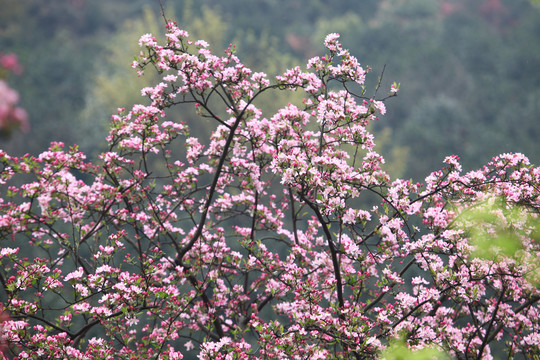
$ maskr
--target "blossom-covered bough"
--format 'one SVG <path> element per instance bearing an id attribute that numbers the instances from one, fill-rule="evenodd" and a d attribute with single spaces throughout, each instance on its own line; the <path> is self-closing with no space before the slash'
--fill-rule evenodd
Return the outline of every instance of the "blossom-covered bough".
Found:
<path id="1" fill-rule="evenodd" d="M 150 105 L 137 105 L 112 117 L 108 151 L 91 164 L 77 148 L 55 143 L 39 156 L 12 157 L 0 150 L 2 195 L 0 206 L 1 253 L 0 259 L 3 353 L 6 358 L 27 359 L 334 359 L 376 359 L 393 338 L 402 338 L 411 350 L 432 346 L 460 359 L 490 358 L 496 350 L 509 357 L 540 355 L 538 268 L 539 252 L 536 221 L 539 205 L 540 170 L 519 154 L 503 154 L 478 171 L 463 174 L 457 158 L 448 156 L 445 169 L 431 173 L 423 186 L 407 180 L 392 180 L 382 167 L 383 157 L 375 152 L 373 137 L 365 127 L 386 109 L 382 101 L 366 97 L 363 89 L 366 72 L 332 34 L 325 39 L 326 55 L 311 59 L 306 69 L 292 68 L 271 82 L 266 75 L 246 68 L 229 48 L 222 57 L 213 55 L 204 41 L 189 41 L 188 33 L 169 22 L 165 44 L 159 44 L 151 34 L 140 39 L 143 50 L 133 65 L 141 73 L 152 64 L 162 75 L 162 82 L 141 92 L 151 100 Z M 491 256 L 476 256 L 472 227 L 494 235 L 502 227 L 519 240 L 519 249 L 511 253 L 493 251 Z M 214 121 L 215 131 L 200 138 L 190 137 L 188 125 L 165 117 L 169 106 L 194 106 L 200 116 Z M 286 104 L 274 115 L 264 116 L 256 100 L 280 90 L 305 92 L 303 104 Z M 467 210 L 485 207 L 502 225 L 466 215 Z"/>
<path id="2" fill-rule="evenodd" d="M 19 76 L 23 71 L 22 67 L 19 63 L 18 58 L 14 53 L 4 54 L 0 52 L 0 138 L 9 136 L 14 129 L 20 129 L 26 132 L 29 130 L 28 116 L 25 110 L 18 106 L 19 98 L 18 92 L 10 87 L 7 79 L 11 73 Z"/>

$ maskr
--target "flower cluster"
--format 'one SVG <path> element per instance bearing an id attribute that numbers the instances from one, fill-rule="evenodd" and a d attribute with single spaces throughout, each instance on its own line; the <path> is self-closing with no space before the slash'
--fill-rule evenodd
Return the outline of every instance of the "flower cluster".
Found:
<path id="1" fill-rule="evenodd" d="M 4 54 L 0 53 L 0 135 L 8 135 L 15 128 L 19 128 L 24 131 L 28 131 L 29 127 L 27 114 L 25 110 L 18 106 L 19 98 L 18 92 L 10 87 L 6 81 L 7 76 L 10 71 L 17 75 L 22 73 L 22 67 L 19 63 L 16 54 Z"/>

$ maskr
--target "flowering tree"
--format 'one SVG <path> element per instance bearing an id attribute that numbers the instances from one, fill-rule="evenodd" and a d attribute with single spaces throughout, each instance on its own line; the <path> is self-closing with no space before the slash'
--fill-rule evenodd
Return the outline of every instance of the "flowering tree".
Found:
<path id="1" fill-rule="evenodd" d="M 491 352 L 504 350 L 508 356 L 540 354 L 538 269 L 539 245 L 535 240 L 535 221 L 539 205 L 540 169 L 531 166 L 522 154 L 502 154 L 478 171 L 463 174 L 457 157 L 447 157 L 445 169 L 433 172 L 423 186 L 407 180 L 394 180 L 382 169 L 383 159 L 374 149 L 373 137 L 365 127 L 386 109 L 382 101 L 365 96 L 365 70 L 339 43 L 336 33 L 325 39 L 326 55 L 309 60 L 306 71 L 297 66 L 270 82 L 265 74 L 247 69 L 229 48 L 222 57 L 212 54 L 206 42 L 189 40 L 188 33 L 169 22 L 164 45 L 148 34 L 139 39 L 143 52 L 132 65 L 141 72 L 153 65 L 162 76 L 160 84 L 141 90 L 152 102 L 149 106 L 137 105 L 112 117 L 108 152 L 101 154 L 99 162 L 90 164 L 76 146 L 68 148 L 57 142 L 39 156 L 12 157 L 0 151 L 2 183 L 0 277 L 4 313 L 10 316 L 3 324 L 4 356 L 19 359 L 65 358 L 70 359 L 264 359 L 375 359 L 393 338 L 401 338 L 412 351 L 433 346 L 461 359 L 491 358 Z M 490 257 L 475 257 L 471 226 L 493 233 L 499 228 L 460 214 L 496 200 L 501 207 L 488 208 L 520 241 L 519 252 L 496 252 Z M 215 130 L 206 138 L 190 137 L 188 125 L 166 119 L 169 106 L 194 106 L 200 116 L 215 122 Z M 289 104 L 268 118 L 256 105 L 258 99 L 281 90 L 305 92 L 303 104 Z M 389 97 L 399 89 L 393 85 Z"/>
<path id="2" fill-rule="evenodd" d="M 19 96 L 18 92 L 9 87 L 8 83 L 5 80 L 10 72 L 18 75 L 18 74 L 22 73 L 22 67 L 19 63 L 16 54 L 4 54 L 0 53 L 0 136 L 8 136 L 14 128 L 20 128 L 24 131 L 27 131 L 29 127 L 26 111 L 18 106 Z"/>

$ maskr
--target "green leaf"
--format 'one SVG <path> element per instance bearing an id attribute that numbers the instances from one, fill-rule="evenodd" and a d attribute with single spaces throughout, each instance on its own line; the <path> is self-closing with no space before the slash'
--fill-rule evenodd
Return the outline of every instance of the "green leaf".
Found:
<path id="1" fill-rule="evenodd" d="M 392 360 L 450 360 L 450 357 L 444 352 L 433 347 L 428 347 L 417 351 L 413 351 L 407 347 L 405 341 L 402 339 L 392 341 L 390 346 L 386 350 L 382 352 L 379 359 Z"/>

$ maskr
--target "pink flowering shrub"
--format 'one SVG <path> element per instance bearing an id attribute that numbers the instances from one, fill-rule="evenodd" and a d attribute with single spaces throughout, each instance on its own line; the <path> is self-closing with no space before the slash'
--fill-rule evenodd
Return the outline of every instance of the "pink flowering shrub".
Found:
<path id="1" fill-rule="evenodd" d="M 5 80 L 9 72 L 12 72 L 17 75 L 22 73 L 22 67 L 18 62 L 17 56 L 14 54 L 4 54 L 0 53 L 0 136 L 5 135 L 9 135 L 14 128 L 19 128 L 24 131 L 28 131 L 29 127 L 27 114 L 25 110 L 17 106 L 19 99 L 19 95 L 17 91 L 11 88 Z"/>
<path id="2" fill-rule="evenodd" d="M 433 172 L 422 185 L 388 176 L 367 125 L 386 110 L 383 101 L 365 96 L 364 83 L 367 73 L 332 33 L 325 39 L 326 55 L 309 60 L 307 68 L 294 67 L 273 80 L 244 66 L 230 48 L 223 56 L 213 55 L 205 41 L 190 41 L 188 33 L 170 22 L 163 45 L 150 34 L 141 37 L 142 52 L 133 65 L 141 75 L 151 65 L 162 74 L 162 82 L 141 91 L 151 102 L 113 116 L 108 141 L 110 149 L 90 164 L 76 146 L 68 148 L 57 142 L 39 156 L 12 157 L 0 151 L 2 198 L 0 204 L 2 310 L 9 315 L 2 328 L 6 357 L 18 359 L 64 358 L 69 359 L 375 359 L 396 338 L 401 338 L 412 351 L 428 347 L 443 350 L 457 359 L 490 359 L 494 351 L 504 351 L 506 357 L 540 355 L 540 292 L 537 287 L 539 248 L 534 225 L 539 205 L 540 168 L 531 166 L 522 154 L 505 154 L 495 158 L 480 170 L 464 174 L 456 157 L 447 157 L 445 169 Z M 501 253 L 489 258 L 474 255 L 475 246 L 464 211 L 492 198 L 511 211 L 496 214 L 519 237 L 521 249 L 514 254 Z M 215 122 L 214 132 L 198 139 L 190 135 L 188 125 L 166 117 L 170 106 L 194 106 L 200 116 Z M 277 113 L 266 116 L 256 105 L 259 98 L 280 90 L 305 92 L 303 104 L 285 104 Z M 388 96 L 396 95 L 398 87 L 394 84 Z"/>

